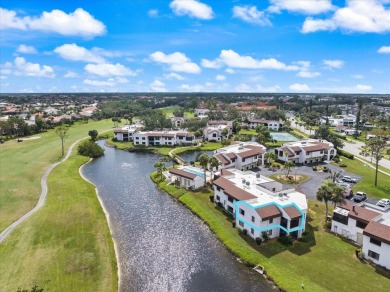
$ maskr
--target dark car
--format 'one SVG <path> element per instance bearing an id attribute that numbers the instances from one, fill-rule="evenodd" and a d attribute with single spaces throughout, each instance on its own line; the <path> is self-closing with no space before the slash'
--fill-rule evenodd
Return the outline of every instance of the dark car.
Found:
<path id="1" fill-rule="evenodd" d="M 363 192 L 358 192 L 354 195 L 353 200 L 356 202 L 362 202 L 367 200 L 367 195 Z"/>

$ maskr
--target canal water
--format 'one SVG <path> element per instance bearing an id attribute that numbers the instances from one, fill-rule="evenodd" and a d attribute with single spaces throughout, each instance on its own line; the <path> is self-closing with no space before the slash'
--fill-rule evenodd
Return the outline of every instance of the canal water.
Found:
<path id="1" fill-rule="evenodd" d="M 272 291 L 271 287 L 259 274 L 239 263 L 222 245 L 213 235 L 204 223 L 187 209 L 164 192 L 160 191 L 149 178 L 149 173 L 154 170 L 153 164 L 161 157 L 155 154 L 131 153 L 105 147 L 105 156 L 98 159 L 82 167 L 82 174 L 97 186 L 99 195 L 105 206 L 110 218 L 113 236 L 117 245 L 121 272 L 120 291 Z M 103 142 L 98 143 L 103 146 Z"/>

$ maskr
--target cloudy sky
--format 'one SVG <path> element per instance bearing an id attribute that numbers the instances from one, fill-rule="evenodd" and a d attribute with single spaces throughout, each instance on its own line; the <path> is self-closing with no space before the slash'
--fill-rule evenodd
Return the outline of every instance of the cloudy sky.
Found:
<path id="1" fill-rule="evenodd" d="M 0 92 L 166 92 L 303 92 L 390 93 L 390 0 L 258 0 L 254 1 L 224 0 L 116 0 L 71 1 L 37 0 L 3 0 L 0 4 L 0 63 L 1 69 Z"/>

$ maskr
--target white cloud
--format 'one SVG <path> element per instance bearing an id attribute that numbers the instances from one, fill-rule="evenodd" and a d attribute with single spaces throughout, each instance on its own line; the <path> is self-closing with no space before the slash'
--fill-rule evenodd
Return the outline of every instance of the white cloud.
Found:
<path id="1" fill-rule="evenodd" d="M 191 92 L 202 92 L 206 91 L 204 86 L 200 84 L 195 84 L 191 85 L 187 84 L 183 84 L 178 87 L 180 91 Z"/>
<path id="2" fill-rule="evenodd" d="M 365 77 L 364 76 L 359 74 L 356 74 L 351 76 L 354 78 L 357 79 L 364 79 Z"/>
<path id="3" fill-rule="evenodd" d="M 232 68 L 229 68 L 225 69 L 225 72 L 229 74 L 235 74 L 235 70 L 231 69 Z"/>
<path id="4" fill-rule="evenodd" d="M 264 69 L 287 70 L 299 70 L 299 67 L 295 65 L 287 65 L 273 58 L 257 60 L 249 56 L 242 56 L 232 50 L 222 50 L 220 54 L 219 58 L 226 66 L 235 68 L 256 69 Z"/>
<path id="5" fill-rule="evenodd" d="M 253 88 L 247 84 L 245 83 L 241 83 L 235 87 L 235 91 L 240 92 L 253 92 Z"/>
<path id="6" fill-rule="evenodd" d="M 295 83 L 297 84 L 293 84 L 289 86 L 289 89 L 296 92 L 302 92 L 309 91 L 310 89 L 308 85 L 306 84 L 301 84 Z"/>
<path id="7" fill-rule="evenodd" d="M 35 63 L 26 62 L 25 58 L 21 57 L 17 57 L 14 61 L 14 65 L 15 69 L 14 74 L 17 75 L 26 76 L 41 77 L 54 78 L 55 76 L 53 68 L 49 66 L 45 65 L 40 66 L 42 65 Z"/>
<path id="8" fill-rule="evenodd" d="M 222 65 L 220 61 L 218 60 L 214 60 L 202 59 L 201 62 L 202 67 L 209 68 L 215 68 L 213 69 L 221 68 Z"/>
<path id="9" fill-rule="evenodd" d="M 265 15 L 264 11 L 259 11 L 256 6 L 234 6 L 233 9 L 233 17 L 238 18 L 246 22 L 263 26 L 270 25 L 272 24 L 270 22 Z"/>
<path id="10" fill-rule="evenodd" d="M 54 52 L 61 56 L 62 58 L 73 61 L 80 61 L 96 63 L 102 63 L 106 61 L 103 58 L 92 52 L 83 47 L 79 46 L 74 43 L 70 44 L 65 44 L 54 49 Z"/>
<path id="11" fill-rule="evenodd" d="M 377 52 L 379 53 L 386 54 L 390 54 L 390 46 L 381 46 L 383 47 L 379 48 Z"/>
<path id="12" fill-rule="evenodd" d="M 115 64 L 105 63 L 100 63 L 98 64 L 87 64 L 84 68 L 87 72 L 93 74 L 101 76 L 133 76 L 138 75 L 133 71 L 119 63 Z"/>
<path id="13" fill-rule="evenodd" d="M 333 4 L 332 6 L 331 0 L 309 0 L 311 1 L 305 0 L 271 0 L 271 6 L 267 10 L 274 13 L 279 13 L 283 10 L 305 14 L 317 14 L 329 11 L 334 9 Z"/>
<path id="14" fill-rule="evenodd" d="M 343 67 L 345 62 L 341 60 L 323 60 L 323 64 L 327 67 L 325 68 L 332 69 L 339 69 Z"/>
<path id="15" fill-rule="evenodd" d="M 226 80 L 226 77 L 223 75 L 218 75 L 214 78 L 218 81 L 222 81 Z"/>
<path id="16" fill-rule="evenodd" d="M 76 73 L 72 71 L 68 71 L 66 72 L 68 73 L 64 74 L 64 78 L 76 78 L 80 76 Z"/>
<path id="17" fill-rule="evenodd" d="M 68 14 L 61 10 L 56 9 L 49 12 L 44 11 L 39 17 L 32 17 L 28 16 L 24 17 L 18 17 L 15 11 L 0 8 L 0 13 L 2 17 L 0 24 L 0 29 L 10 29 L 33 30 L 52 32 L 68 36 L 74 36 L 93 37 L 98 35 L 102 35 L 106 32 L 106 28 L 104 24 L 98 20 L 97 20 L 89 13 L 81 8 L 76 9 L 75 11 Z"/>
<path id="18" fill-rule="evenodd" d="M 149 84 L 150 91 L 155 92 L 167 92 L 167 89 L 165 87 L 165 83 L 160 81 L 161 80 L 154 80 L 153 82 Z"/>
<path id="19" fill-rule="evenodd" d="M 345 7 L 337 9 L 331 18 L 325 19 L 315 19 L 311 17 L 306 18 L 301 31 L 304 33 L 310 33 L 318 31 L 331 31 L 339 29 L 349 32 L 383 33 L 390 31 L 390 10 L 384 4 L 388 3 L 388 0 L 373 0 L 369 1 L 353 0 L 348 0 Z M 301 1 L 305 3 L 309 1 Z"/>
<path id="20" fill-rule="evenodd" d="M 314 72 L 308 71 L 302 70 L 304 71 L 301 71 L 296 75 L 303 78 L 313 78 L 321 76 L 321 73 L 319 72 Z"/>
<path id="21" fill-rule="evenodd" d="M 265 87 L 259 84 L 256 84 L 252 86 L 246 83 L 240 83 L 240 84 L 236 86 L 234 90 L 237 92 L 268 92 L 266 93 L 273 92 L 279 92 L 281 91 L 281 87 L 278 85 L 271 86 L 267 87 Z"/>
<path id="22" fill-rule="evenodd" d="M 356 90 L 364 92 L 365 91 L 370 91 L 372 90 L 372 86 L 371 85 L 367 85 L 359 84 L 355 86 Z"/>
<path id="23" fill-rule="evenodd" d="M 116 84 L 113 79 L 108 79 L 107 81 L 103 81 L 95 80 L 85 79 L 83 82 L 84 84 L 94 86 L 109 86 L 111 87 L 116 85 Z"/>
<path id="24" fill-rule="evenodd" d="M 156 9 L 152 9 L 148 11 L 148 16 L 151 17 L 158 17 L 159 15 L 159 11 Z"/>
<path id="25" fill-rule="evenodd" d="M 37 52 L 37 50 L 32 46 L 30 46 L 22 44 L 21 45 L 20 44 L 16 50 L 16 52 L 26 54 L 36 54 Z"/>
<path id="26" fill-rule="evenodd" d="M 213 18 L 214 14 L 212 8 L 209 6 L 196 0 L 175 0 L 170 3 L 170 7 L 176 15 L 181 16 L 187 15 L 191 17 L 208 20 Z"/>
<path id="27" fill-rule="evenodd" d="M 169 69 L 172 71 L 179 72 L 189 73 L 194 74 L 199 74 L 201 71 L 200 67 L 195 63 L 191 62 L 191 60 L 184 54 L 179 52 L 175 52 L 171 54 L 166 54 L 160 51 L 156 51 L 150 55 L 151 60 L 158 63 L 161 63 L 170 65 Z"/>
<path id="28" fill-rule="evenodd" d="M 172 72 L 168 74 L 166 74 L 163 76 L 167 79 L 185 80 L 183 79 L 186 79 L 182 76 L 176 73 Z"/>

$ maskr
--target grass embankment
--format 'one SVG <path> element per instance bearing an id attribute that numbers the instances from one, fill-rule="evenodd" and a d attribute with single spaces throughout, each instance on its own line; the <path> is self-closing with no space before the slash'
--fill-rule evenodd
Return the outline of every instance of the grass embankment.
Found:
<path id="1" fill-rule="evenodd" d="M 117 291 L 117 284 L 118 280 L 115 254 L 109 229 L 103 211 L 97 198 L 94 187 L 79 176 L 78 168 L 89 159 L 72 153 L 68 160 L 55 168 L 48 178 L 48 196 L 44 207 L 11 233 L 7 239 L 0 245 L 0 291 L 16 291 L 19 286 L 26 289 L 36 285 L 47 291 Z"/>
<path id="2" fill-rule="evenodd" d="M 16 140 L 7 141 L 5 144 L 0 144 L 0 174 L 0 232 L 34 207 L 37 202 L 41 192 L 40 181 L 44 173 L 49 166 L 61 159 L 61 140 L 52 129 L 47 132 L 38 134 L 31 137 L 40 137 L 42 138 L 31 140 L 25 140 L 19 144 Z M 65 152 L 72 143 L 81 138 L 88 136 L 88 131 L 94 129 L 99 132 L 113 127 L 113 123 L 107 120 L 103 120 L 98 122 L 90 122 L 86 124 L 81 123 L 70 127 L 68 132 L 69 136 L 64 142 Z"/>
<path id="3" fill-rule="evenodd" d="M 388 182 L 390 177 L 379 172 L 378 173 L 378 186 L 376 187 L 374 186 L 375 174 L 375 170 L 369 167 L 364 165 L 361 161 L 348 159 L 344 157 L 342 157 L 341 165 L 342 163 L 348 166 L 343 168 L 346 172 L 363 176 L 363 178 L 351 188 L 354 192 L 361 191 L 366 192 L 368 197 L 380 199 L 385 198 L 390 198 L 390 187 Z"/>
<path id="4" fill-rule="evenodd" d="M 289 291 L 302 291 L 302 283 L 306 291 L 387 291 L 389 279 L 382 275 L 369 265 L 361 263 L 355 256 L 356 247 L 333 235 L 323 230 L 325 205 L 321 203 L 310 201 L 310 209 L 315 212 L 313 220 L 309 223 L 306 229 L 309 233 L 312 240 L 306 243 L 296 241 L 293 246 L 288 248 L 273 240 L 259 247 L 247 236 L 240 235 L 237 229 L 233 228 L 230 220 L 213 204 L 209 200 L 210 192 L 184 192 L 181 195 L 178 191 L 172 195 L 185 205 L 207 223 L 211 229 L 225 246 L 244 261 L 247 265 L 254 266 L 260 264 L 265 267 L 267 274 L 276 282 L 278 286 Z M 157 185 L 169 192 L 170 188 L 166 188 L 163 181 Z M 151 176 L 155 181 L 154 172 Z"/>
<path id="5" fill-rule="evenodd" d="M 173 112 L 177 111 L 183 108 L 179 107 L 181 106 L 175 105 L 177 106 L 172 106 L 161 108 L 158 109 L 162 111 L 165 113 L 165 114 L 167 118 L 174 117 Z M 186 111 L 184 113 L 184 117 L 190 118 L 195 116 L 194 112 Z"/>

